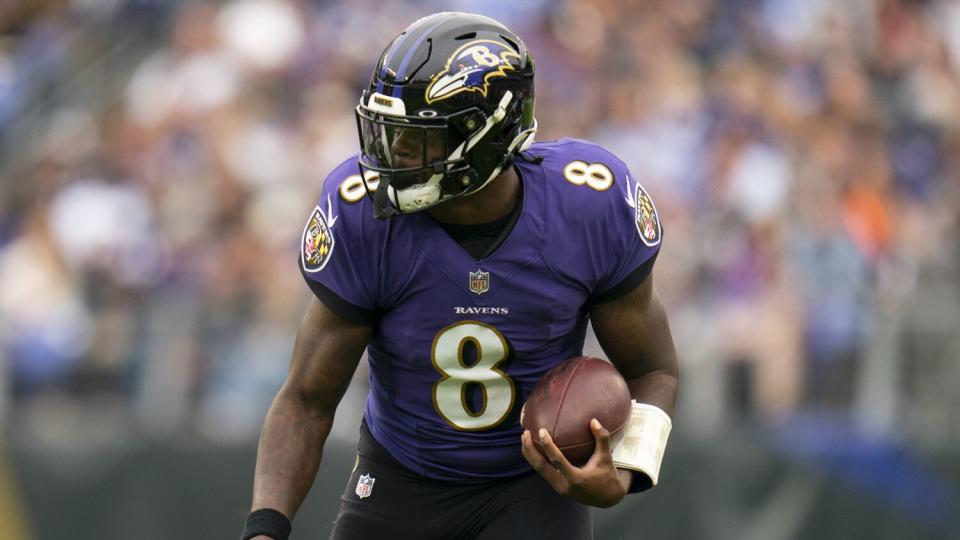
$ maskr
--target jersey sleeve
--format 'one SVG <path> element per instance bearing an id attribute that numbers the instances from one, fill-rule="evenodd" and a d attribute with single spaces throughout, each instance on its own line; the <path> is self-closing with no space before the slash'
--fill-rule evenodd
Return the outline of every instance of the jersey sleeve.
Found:
<path id="1" fill-rule="evenodd" d="M 593 229 L 594 240 L 606 246 L 603 259 L 604 263 L 599 270 L 598 280 L 590 301 L 596 303 L 613 300 L 631 291 L 650 275 L 660 250 L 663 233 L 661 222 L 652 198 L 642 185 L 630 174 L 625 165 L 614 167 L 617 183 L 620 187 L 609 201 L 609 209 L 599 221 L 604 226 Z"/>
<path id="2" fill-rule="evenodd" d="M 599 145 L 579 139 L 568 138 L 534 145 L 532 151 L 540 160 L 550 193 L 546 208 L 549 224 L 544 258 L 560 279 L 572 279 L 581 284 L 590 304 L 613 300 L 630 292 L 649 276 L 658 255 L 662 239 L 662 228 L 657 210 L 649 193 L 638 183 L 622 160 Z"/>
<path id="3" fill-rule="evenodd" d="M 379 261 L 374 247 L 376 231 L 371 209 L 363 194 L 355 158 L 351 158 L 340 165 L 325 179 L 320 200 L 310 213 L 303 230 L 298 261 L 301 272 L 313 292 L 326 306 L 345 319 L 364 324 L 376 324 L 378 304 Z"/>

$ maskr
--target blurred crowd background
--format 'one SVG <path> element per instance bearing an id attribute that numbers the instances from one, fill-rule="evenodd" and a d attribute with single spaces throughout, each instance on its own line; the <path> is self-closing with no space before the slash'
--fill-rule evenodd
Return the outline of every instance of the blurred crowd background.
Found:
<path id="1" fill-rule="evenodd" d="M 215 445 L 253 444 L 270 401 L 285 375 L 297 324 L 310 294 L 295 265 L 302 228 L 327 171 L 358 148 L 353 108 L 384 46 L 414 19 L 437 10 L 479 11 L 503 21 L 525 40 L 536 58 L 538 140 L 577 136 L 605 145 L 623 158 L 656 201 L 667 234 L 654 276 L 671 318 L 683 372 L 677 432 L 691 441 L 712 440 L 738 430 L 782 434 L 781 441 L 811 441 L 810 435 L 835 434 L 826 441 L 883 440 L 922 453 L 960 449 L 960 185 L 960 0 L 597 0 L 381 1 L 235 0 L 220 2 L 144 0 L 0 0 L 0 420 L 8 445 L 102 448 L 135 440 L 199 439 Z M 338 415 L 337 437 L 354 440 L 366 378 L 362 368 Z"/>

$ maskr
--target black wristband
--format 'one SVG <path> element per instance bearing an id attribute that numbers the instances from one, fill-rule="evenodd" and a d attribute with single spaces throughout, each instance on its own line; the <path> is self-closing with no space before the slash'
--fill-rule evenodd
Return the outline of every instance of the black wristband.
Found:
<path id="1" fill-rule="evenodd" d="M 653 487 L 653 483 L 650 477 L 645 473 L 637 471 L 631 471 L 632 475 L 631 484 L 628 490 L 628 493 L 639 493 L 650 489 Z"/>
<path id="2" fill-rule="evenodd" d="M 265 535 L 277 540 L 287 540 L 292 530 L 292 526 L 290 520 L 282 513 L 273 509 L 267 508 L 262 508 L 252 512 L 247 516 L 243 533 L 242 540 L 248 540 L 259 535 Z"/>

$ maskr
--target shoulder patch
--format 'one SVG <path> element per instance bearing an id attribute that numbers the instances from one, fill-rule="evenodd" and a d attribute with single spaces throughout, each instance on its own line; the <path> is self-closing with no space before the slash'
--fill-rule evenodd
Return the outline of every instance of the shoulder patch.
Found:
<path id="1" fill-rule="evenodd" d="M 660 243 L 662 236 L 662 228 L 657 211 L 652 199 L 639 182 L 635 182 L 635 189 L 632 194 L 628 192 L 627 203 L 631 206 L 635 208 L 635 222 L 638 233 L 645 245 L 652 247 Z"/>
<path id="2" fill-rule="evenodd" d="M 331 258 L 335 243 L 332 229 L 338 217 L 332 215 L 332 203 L 328 195 L 327 212 L 323 211 L 319 205 L 315 207 L 304 229 L 301 245 L 301 263 L 304 270 L 311 273 L 319 272 L 324 268 Z"/>
<path id="3" fill-rule="evenodd" d="M 661 226 L 657 212 L 652 200 L 641 185 L 637 182 L 636 189 L 636 226 L 642 240 L 647 246 L 655 246 L 659 244 L 661 239 Z"/>

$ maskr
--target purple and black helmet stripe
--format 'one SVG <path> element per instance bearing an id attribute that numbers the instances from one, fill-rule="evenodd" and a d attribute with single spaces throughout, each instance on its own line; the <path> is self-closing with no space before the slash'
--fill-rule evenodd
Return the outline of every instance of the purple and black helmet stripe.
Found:
<path id="1" fill-rule="evenodd" d="M 418 48 L 432 31 L 438 26 L 446 22 L 446 19 L 441 19 L 421 33 L 417 39 L 407 51 L 399 67 L 396 71 L 396 80 L 402 80 L 403 77 L 411 59 Z M 399 86 L 394 86 L 392 93 L 392 97 L 401 97 L 402 88 Z"/>
<path id="2" fill-rule="evenodd" d="M 410 62 L 421 44 L 425 41 L 432 31 L 442 24 L 448 21 L 450 17 L 436 17 L 440 19 L 435 21 L 429 26 L 423 27 L 409 31 L 398 38 L 385 54 L 377 76 L 376 93 L 383 93 L 385 85 L 384 81 L 387 75 L 387 71 L 394 59 L 403 54 L 400 64 L 394 71 L 393 81 L 401 81 L 404 77 Z M 402 90 L 400 86 L 394 85 L 392 92 L 392 97 L 400 97 Z"/>
<path id="3" fill-rule="evenodd" d="M 407 38 L 407 34 L 404 34 L 398 37 L 398 38 L 390 48 L 385 55 L 377 78 L 378 80 L 376 88 L 376 93 L 382 93 L 384 84 L 383 80 L 386 75 L 387 67 L 393 56 L 400 46 Z"/>

